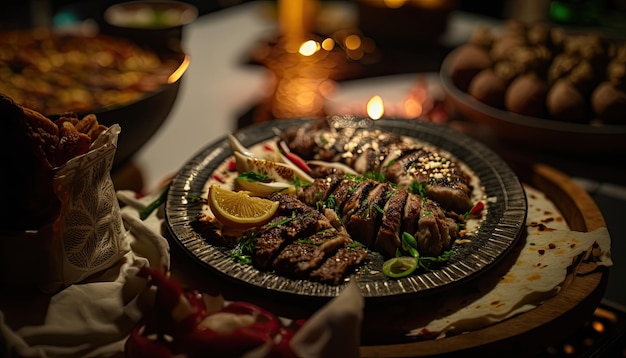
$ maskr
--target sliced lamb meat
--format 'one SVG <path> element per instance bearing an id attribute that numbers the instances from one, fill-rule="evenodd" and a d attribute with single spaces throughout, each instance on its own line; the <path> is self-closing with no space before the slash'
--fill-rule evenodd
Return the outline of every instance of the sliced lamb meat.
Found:
<path id="1" fill-rule="evenodd" d="M 334 284 L 339 284 L 349 271 L 365 260 L 368 254 L 366 248 L 359 246 L 352 247 L 341 247 L 334 255 L 330 257 L 318 268 L 312 271 L 310 275 L 311 279 L 325 283 Z"/>
<path id="2" fill-rule="evenodd" d="M 418 230 L 413 235 L 417 241 L 419 253 L 424 256 L 439 256 L 441 253 L 450 248 L 451 240 L 450 233 L 445 215 L 439 206 L 431 200 L 426 200 L 423 205 L 418 223 Z"/>
<path id="3" fill-rule="evenodd" d="M 381 221 L 380 228 L 378 232 L 374 248 L 388 257 L 394 256 L 397 248 L 401 246 L 402 224 L 404 208 L 407 200 L 408 192 L 402 188 L 397 190 L 393 190 L 389 196 L 387 201 L 384 205 L 383 210 L 384 214 Z"/>
<path id="4" fill-rule="evenodd" d="M 307 277 L 312 270 L 319 267 L 326 257 L 335 253 L 337 249 L 352 240 L 345 234 L 341 234 L 334 230 L 324 230 L 308 237 L 299 239 L 287 245 L 274 260 L 272 266 L 277 272 L 283 275 L 301 278 Z"/>
<path id="5" fill-rule="evenodd" d="M 402 223 L 402 232 L 413 233 L 418 230 L 418 225 L 422 208 L 422 204 L 423 200 L 418 196 L 413 194 L 409 194 L 408 193 L 403 212 Z"/>
<path id="6" fill-rule="evenodd" d="M 333 228 L 329 221 L 318 211 L 306 205 L 293 196 L 278 194 L 271 194 L 270 199 L 279 201 L 278 215 L 269 222 L 258 229 L 253 241 L 256 248 L 253 258 L 254 264 L 258 266 L 266 269 L 270 266 L 273 259 L 285 246 L 298 238 L 310 236 L 320 231 Z"/>
<path id="7" fill-rule="evenodd" d="M 343 179 L 343 176 L 332 176 L 317 180 L 309 185 L 303 186 L 297 189 L 296 197 L 310 207 L 315 207 L 319 201 L 325 201 L 332 192 Z"/>
<path id="8" fill-rule="evenodd" d="M 407 189 L 415 182 L 425 185 L 425 195 L 436 201 L 444 208 L 459 213 L 464 213 L 470 210 L 473 205 L 471 198 L 471 189 L 469 183 L 469 176 L 459 167 L 457 163 L 433 148 L 419 148 L 407 152 L 398 158 L 385 170 L 384 174 L 387 180 Z"/>
<path id="9" fill-rule="evenodd" d="M 341 214 L 342 221 L 345 223 L 349 222 L 350 217 L 357 211 L 362 204 L 367 198 L 371 189 L 375 186 L 376 182 L 372 180 L 366 180 L 359 183 L 353 183 L 353 187 L 352 192 L 346 199 L 342 206 L 339 201 L 336 202 L 342 207 Z"/>
<path id="10" fill-rule="evenodd" d="M 354 238 L 369 248 L 373 248 L 376 241 L 377 234 L 380 227 L 383 215 L 382 209 L 385 205 L 387 199 L 386 195 L 392 188 L 390 184 L 386 183 L 378 183 L 373 185 L 366 197 L 360 201 L 358 206 L 348 218 L 344 222 L 348 233 Z M 359 185 L 367 185 L 367 182 L 364 182 Z"/>

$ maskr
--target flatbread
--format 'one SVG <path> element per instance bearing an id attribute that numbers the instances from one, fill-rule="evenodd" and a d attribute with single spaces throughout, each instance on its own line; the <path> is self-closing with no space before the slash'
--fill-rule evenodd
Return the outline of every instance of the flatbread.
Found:
<path id="1" fill-rule="evenodd" d="M 569 230 L 558 210 L 542 193 L 527 186 L 526 191 L 529 204 L 527 227 L 528 234 L 517 247 L 515 262 L 494 287 L 488 290 L 484 286 L 479 289 L 482 294 L 479 298 L 452 313 L 433 320 L 424 326 L 411 331 L 408 335 L 435 334 L 440 337 L 453 332 L 459 333 L 465 331 L 478 329 L 532 309 L 559 292 L 571 266 L 575 266 L 582 257 L 597 243 L 600 255 L 594 259 L 598 265 L 611 266 L 610 247 L 610 237 L 606 227 L 590 232 L 578 232 Z M 453 301 L 443 306 L 459 304 Z"/>

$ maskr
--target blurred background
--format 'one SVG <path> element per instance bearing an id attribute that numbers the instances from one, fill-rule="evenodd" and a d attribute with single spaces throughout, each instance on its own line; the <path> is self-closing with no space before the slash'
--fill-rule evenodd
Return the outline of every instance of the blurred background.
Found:
<path id="1" fill-rule="evenodd" d="M 481 1 L 457 0 L 454 5 L 454 9 L 501 19 L 507 18 L 536 19 L 549 17 L 552 21 L 572 24 L 611 27 L 620 27 L 623 31 L 623 24 L 626 8 L 626 0 L 533 0 L 529 1 L 515 0 L 498 1 L 494 0 Z M 117 0 L 90 0 L 86 1 L 72 0 L 36 0 L 22 1 L 11 0 L 0 3 L 0 22 L 2 27 L 17 27 L 30 26 L 45 20 L 46 16 L 50 19 L 56 14 L 67 8 L 77 8 L 104 9 L 108 6 L 123 1 Z M 189 0 L 185 2 L 195 5 L 198 9 L 200 15 L 207 14 L 233 6 L 247 2 L 252 0 Z M 438 1 L 421 1 L 426 4 L 432 4 Z M 570 8 L 574 13 L 567 15 Z M 359 2 L 354 0 L 348 0 L 345 2 Z M 338 2 L 322 0 L 319 2 Z M 554 7 L 551 15 L 549 8 Z M 442 4 L 448 1 L 439 1 Z"/>

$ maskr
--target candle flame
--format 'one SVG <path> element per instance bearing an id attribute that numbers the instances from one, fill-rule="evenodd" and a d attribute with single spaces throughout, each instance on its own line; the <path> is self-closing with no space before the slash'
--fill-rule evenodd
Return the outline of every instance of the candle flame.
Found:
<path id="1" fill-rule="evenodd" d="M 319 50 L 321 46 L 320 45 L 317 41 L 312 40 L 308 40 L 301 45 L 298 52 L 302 55 L 305 56 L 310 56 L 314 54 Z"/>
<path id="2" fill-rule="evenodd" d="M 367 106 L 367 113 L 370 118 L 374 120 L 378 120 L 379 119 L 383 116 L 384 112 L 384 106 L 382 98 L 379 96 L 374 96 L 368 101 Z"/>

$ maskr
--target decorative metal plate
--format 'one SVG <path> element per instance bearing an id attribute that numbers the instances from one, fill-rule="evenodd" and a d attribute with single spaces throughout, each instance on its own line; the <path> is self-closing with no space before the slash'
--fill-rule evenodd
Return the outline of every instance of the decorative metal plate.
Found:
<path id="1" fill-rule="evenodd" d="M 375 122 L 374 128 L 416 138 L 434 145 L 450 153 L 466 164 L 479 178 L 488 198 L 488 212 L 476 235 L 469 243 L 453 246 L 454 252 L 450 261 L 439 269 L 399 279 L 388 279 L 381 273 L 382 260 L 374 260 L 356 276 L 350 278 L 356 280 L 366 300 L 407 298 L 431 293 L 454 286 L 476 277 L 491 267 L 509 252 L 521 235 L 525 224 L 527 205 L 525 193 L 517 176 L 499 156 L 479 142 L 441 125 L 415 120 L 384 119 Z M 228 140 L 224 138 L 206 147 L 184 165 L 171 184 L 165 206 L 166 222 L 175 241 L 198 263 L 208 269 L 222 274 L 238 283 L 259 288 L 267 292 L 317 299 L 325 299 L 337 296 L 342 290 L 346 283 L 335 286 L 304 280 L 289 279 L 270 272 L 260 271 L 253 266 L 234 262 L 230 255 L 230 249 L 211 245 L 194 230 L 192 223 L 201 209 L 197 204 L 188 204 L 188 196 L 207 196 L 203 191 L 215 168 L 232 155 Z M 275 137 L 274 129 L 283 129 L 293 126 L 302 126 L 308 119 L 274 121 L 248 127 L 234 134 L 246 147 Z"/>

